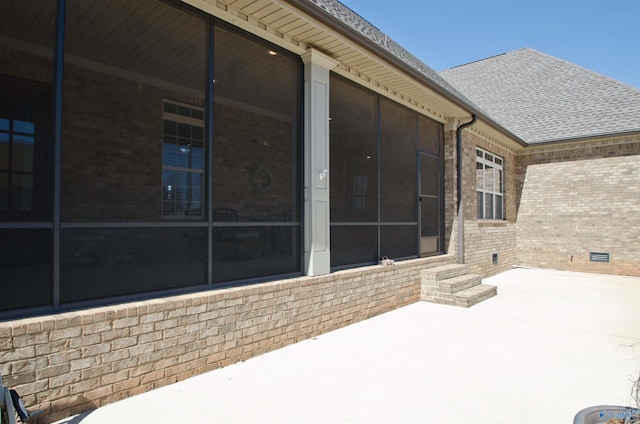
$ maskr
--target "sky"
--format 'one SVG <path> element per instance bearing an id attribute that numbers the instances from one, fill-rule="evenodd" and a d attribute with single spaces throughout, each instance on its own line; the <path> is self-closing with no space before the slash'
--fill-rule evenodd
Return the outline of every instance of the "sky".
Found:
<path id="1" fill-rule="evenodd" d="M 339 0 L 433 69 L 438 71 L 526 47 L 560 58 L 640 89 L 640 0 L 380 0 Z"/>

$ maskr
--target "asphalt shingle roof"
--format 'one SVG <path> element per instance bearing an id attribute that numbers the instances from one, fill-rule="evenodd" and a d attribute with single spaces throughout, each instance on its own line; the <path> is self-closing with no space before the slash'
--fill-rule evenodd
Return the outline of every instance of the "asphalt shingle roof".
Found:
<path id="1" fill-rule="evenodd" d="M 391 54 L 418 72 L 448 95 L 501 126 L 508 132 L 529 144 L 625 133 L 640 131 L 640 90 L 618 81 L 558 58 L 527 48 L 522 49 L 452 68 L 438 73 L 417 58 L 373 25 L 337 0 L 307 0 L 373 43 L 383 51 Z"/>
<path id="2" fill-rule="evenodd" d="M 528 143 L 536 143 L 640 131 L 640 90 L 600 74 L 591 71 L 574 64 L 529 48 L 518 50 L 445 70 L 441 75 L 500 124 Z"/>

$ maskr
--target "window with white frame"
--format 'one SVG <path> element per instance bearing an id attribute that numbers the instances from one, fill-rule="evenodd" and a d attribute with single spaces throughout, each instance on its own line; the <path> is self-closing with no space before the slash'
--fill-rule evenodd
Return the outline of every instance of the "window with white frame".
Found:
<path id="1" fill-rule="evenodd" d="M 162 217 L 203 217 L 204 130 L 204 112 L 202 108 L 170 101 L 164 99 L 163 106 L 163 129 L 162 212 Z"/>
<path id="2" fill-rule="evenodd" d="M 504 210 L 504 195 L 503 172 L 504 160 L 500 157 L 478 148 L 476 155 L 476 176 L 477 198 L 477 213 L 478 219 L 499 220 L 505 219 Z"/>

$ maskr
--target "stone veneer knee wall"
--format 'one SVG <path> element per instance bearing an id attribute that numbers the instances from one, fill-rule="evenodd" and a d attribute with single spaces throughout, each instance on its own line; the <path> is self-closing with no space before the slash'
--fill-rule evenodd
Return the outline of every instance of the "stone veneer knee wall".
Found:
<path id="1" fill-rule="evenodd" d="M 0 323 L 0 369 L 5 385 L 17 389 L 30 409 L 43 409 L 47 411 L 44 423 L 94 408 L 256 356 L 418 301 L 420 296 L 420 270 L 453 262 L 453 256 L 443 255 L 400 262 L 392 266 L 375 266 L 342 271 L 319 277 L 304 277 L 157 299 Z"/>

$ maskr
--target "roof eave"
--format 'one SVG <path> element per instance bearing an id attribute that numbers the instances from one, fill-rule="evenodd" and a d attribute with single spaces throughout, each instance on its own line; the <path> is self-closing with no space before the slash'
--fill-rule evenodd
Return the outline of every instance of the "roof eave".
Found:
<path id="1" fill-rule="evenodd" d="M 333 29 L 341 35 L 362 46 L 369 51 L 413 78 L 422 83 L 428 88 L 457 106 L 467 111 L 469 115 L 476 114 L 478 119 L 486 123 L 491 127 L 512 139 L 518 144 L 523 147 L 529 146 L 529 144 L 496 122 L 483 112 L 476 106 L 448 91 L 439 84 L 412 66 L 390 52 L 386 50 L 363 34 L 333 16 L 308 0 L 283 0 Z"/>
<path id="2" fill-rule="evenodd" d="M 617 137 L 640 136 L 640 129 L 636 129 L 638 130 L 633 130 L 621 132 L 606 133 L 602 133 L 593 135 L 585 136 L 581 136 L 566 138 L 551 139 L 540 141 L 533 142 L 529 142 L 527 145 L 531 147 L 538 146 L 544 146 L 552 144 L 556 144 L 566 142 L 573 142 L 590 141 L 598 139 L 607 138 Z"/>

